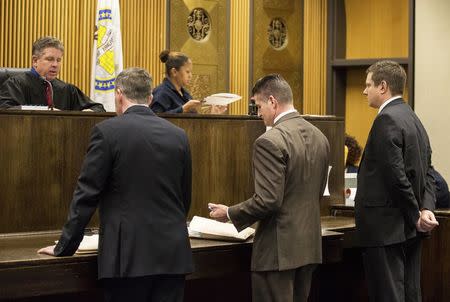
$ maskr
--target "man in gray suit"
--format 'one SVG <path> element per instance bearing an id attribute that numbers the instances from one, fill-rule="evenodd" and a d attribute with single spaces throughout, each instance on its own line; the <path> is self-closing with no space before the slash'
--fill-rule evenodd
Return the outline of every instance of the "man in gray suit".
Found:
<path id="1" fill-rule="evenodd" d="M 253 245 L 252 264 L 252 287 L 253 301 L 307 301 L 314 269 L 322 261 L 321 240 L 320 207 L 319 202 L 326 184 L 329 158 L 329 143 L 321 131 L 302 118 L 293 106 L 293 97 L 291 87 L 281 76 L 275 74 L 264 77 L 257 81 L 252 91 L 254 96 L 259 115 L 263 118 L 265 125 L 272 127 L 254 142 L 253 163 L 255 193 L 251 198 L 239 204 L 229 207 L 218 204 L 209 204 L 211 217 L 221 221 L 231 220 L 239 231 L 259 221 Z"/>

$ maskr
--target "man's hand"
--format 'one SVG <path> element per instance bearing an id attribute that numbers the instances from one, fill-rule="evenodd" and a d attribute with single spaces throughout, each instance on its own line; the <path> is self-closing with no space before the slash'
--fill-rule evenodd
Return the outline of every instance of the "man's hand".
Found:
<path id="1" fill-rule="evenodd" d="M 52 256 L 54 256 L 54 251 L 55 245 L 51 245 L 53 246 L 48 246 L 44 248 L 39 249 L 37 252 L 39 254 L 44 254 Z"/>
<path id="2" fill-rule="evenodd" d="M 229 220 L 227 215 L 228 207 L 224 205 L 220 204 L 218 204 L 208 203 L 208 207 L 210 210 L 210 217 L 218 221 L 222 222 L 226 222 Z"/>
<path id="3" fill-rule="evenodd" d="M 439 224 L 435 217 L 433 212 L 425 209 L 421 211 L 420 212 L 420 217 L 416 223 L 416 227 L 419 232 L 428 232 L 432 230 L 437 226 L 439 225 Z"/>

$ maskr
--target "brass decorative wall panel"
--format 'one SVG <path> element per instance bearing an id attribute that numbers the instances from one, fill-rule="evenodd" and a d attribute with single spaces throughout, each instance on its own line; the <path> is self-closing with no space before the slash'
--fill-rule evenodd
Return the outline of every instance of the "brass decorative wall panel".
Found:
<path id="1" fill-rule="evenodd" d="M 327 0 L 304 0 L 304 67 L 303 71 L 304 78 L 303 101 L 303 114 L 316 114 L 318 115 L 326 113 L 326 66 L 327 44 Z"/>
<path id="2" fill-rule="evenodd" d="M 250 88 L 249 78 L 250 60 L 250 0 L 230 0 L 230 74 L 229 78 L 230 88 L 230 92 L 243 96 L 241 100 L 230 105 L 229 108 L 229 114 L 236 114 L 244 115 L 248 113 L 248 104 Z"/>
<path id="3" fill-rule="evenodd" d="M 89 94 L 95 17 L 96 0 L 0 0 L 0 67 L 31 67 L 31 54 L 32 42 L 39 37 L 46 35 L 55 36 L 62 40 L 65 45 L 65 52 L 60 76 L 62 80 L 75 84 L 85 92 Z M 154 77 L 156 83 L 160 82 L 163 76 L 163 66 L 159 61 L 159 52 L 165 47 L 166 39 L 166 0 L 151 1 L 127 0 L 120 2 L 121 14 L 122 41 L 124 57 L 124 67 L 139 66 L 147 69 Z"/>
<path id="4" fill-rule="evenodd" d="M 302 1 L 294 0 L 253 0 L 253 47 L 252 51 L 253 57 L 253 67 L 252 74 L 254 83 L 259 78 L 270 73 L 280 73 L 288 81 L 292 88 L 294 96 L 294 104 L 297 110 L 302 111 L 302 102 L 303 78 L 302 74 L 303 54 L 303 37 L 302 33 L 303 15 Z M 287 41 L 286 45 L 278 49 L 274 48 L 270 43 L 269 28 L 272 21 L 277 18 L 282 19 L 285 23 L 286 37 Z"/>
<path id="5" fill-rule="evenodd" d="M 169 42 L 170 50 L 180 51 L 188 55 L 193 62 L 193 77 L 189 89 L 195 99 L 201 99 L 211 94 L 228 90 L 228 41 L 227 4 L 226 0 L 209 1 L 203 0 L 172 0 L 170 3 L 170 24 L 169 29 L 170 35 Z M 207 35 L 201 40 L 192 37 L 190 33 L 192 29 L 190 25 L 192 21 L 190 15 L 194 12 L 193 16 L 200 11 L 195 9 L 203 9 L 208 17 L 208 26 Z M 196 21 L 197 30 L 201 31 L 205 24 L 204 17 Z"/>

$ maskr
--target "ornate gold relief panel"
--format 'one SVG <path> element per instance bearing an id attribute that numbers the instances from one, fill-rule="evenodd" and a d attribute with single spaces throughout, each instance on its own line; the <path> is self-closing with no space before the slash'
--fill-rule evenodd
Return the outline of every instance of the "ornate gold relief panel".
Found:
<path id="1" fill-rule="evenodd" d="M 294 97 L 294 103 L 297 110 L 302 111 L 302 101 L 301 103 L 303 77 L 302 73 L 303 51 L 303 41 L 302 26 L 303 20 L 302 1 L 296 0 L 253 0 L 253 33 L 252 68 L 253 83 L 259 78 L 270 73 L 279 73 L 288 81 L 292 88 Z"/>
<path id="2" fill-rule="evenodd" d="M 213 93 L 228 91 L 228 35 L 227 12 L 227 0 L 208 1 L 206 0 L 173 0 L 170 3 L 170 13 L 169 44 L 170 50 L 180 51 L 187 54 L 193 60 L 193 77 L 189 89 L 194 98 L 200 99 Z"/>

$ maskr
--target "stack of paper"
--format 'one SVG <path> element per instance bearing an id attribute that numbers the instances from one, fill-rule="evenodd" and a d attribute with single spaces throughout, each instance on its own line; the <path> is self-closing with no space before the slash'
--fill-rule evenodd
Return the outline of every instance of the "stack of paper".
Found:
<path id="1" fill-rule="evenodd" d="M 206 97 L 204 100 L 204 104 L 209 105 L 214 105 L 225 106 L 241 99 L 241 96 L 235 94 L 227 93 L 219 93 Z"/>
<path id="2" fill-rule="evenodd" d="M 50 110 L 48 106 L 46 104 L 45 106 L 41 105 L 22 105 L 19 107 L 23 110 L 42 110 L 46 111 Z"/>
<path id="3" fill-rule="evenodd" d="M 76 254 L 79 254 L 96 253 L 98 249 L 99 234 L 94 234 L 92 235 L 85 235 L 82 240 L 77 251 L 76 250 Z"/>
<path id="4" fill-rule="evenodd" d="M 244 241 L 254 234 L 255 230 L 252 228 L 246 228 L 239 233 L 232 223 L 224 223 L 220 222 L 210 219 L 198 216 L 194 216 L 189 225 L 189 236 L 193 238 L 216 239 L 220 240 L 233 241 Z"/>

